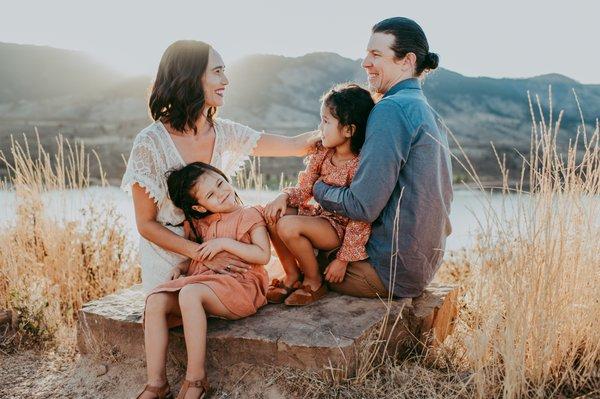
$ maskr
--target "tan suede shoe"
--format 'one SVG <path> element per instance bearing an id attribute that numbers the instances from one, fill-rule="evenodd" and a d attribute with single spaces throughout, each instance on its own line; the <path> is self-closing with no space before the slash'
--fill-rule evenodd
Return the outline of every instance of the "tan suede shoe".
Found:
<path id="1" fill-rule="evenodd" d="M 267 290 L 266 296 L 268 303 L 278 304 L 283 303 L 286 298 L 294 291 L 294 288 L 292 287 L 285 286 L 282 280 L 277 279 L 273 279 Z"/>
<path id="2" fill-rule="evenodd" d="M 289 306 L 302 306 L 310 304 L 315 302 L 323 297 L 327 294 L 327 288 L 325 283 L 322 283 L 320 287 L 317 290 L 313 291 L 310 286 L 306 285 L 302 285 L 297 289 L 290 295 L 289 295 L 285 301 L 285 304 Z"/>

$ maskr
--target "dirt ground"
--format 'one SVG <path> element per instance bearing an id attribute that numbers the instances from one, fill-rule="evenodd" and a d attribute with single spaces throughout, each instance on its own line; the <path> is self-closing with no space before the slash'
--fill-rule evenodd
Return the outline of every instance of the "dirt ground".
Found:
<path id="1" fill-rule="evenodd" d="M 0 398 L 6 399 L 19 398 L 119 398 L 134 398 L 145 382 L 145 363 L 141 360 L 120 360 L 116 362 L 104 362 L 74 353 L 62 353 L 55 351 L 46 351 L 27 350 L 12 354 L 0 354 Z M 257 370 L 256 367 L 241 365 L 220 373 L 221 378 L 211 380 L 214 389 L 210 398 L 258 398 L 273 399 L 290 398 L 290 394 L 283 394 L 275 379 L 265 376 L 264 370 Z M 173 386 L 172 391 L 176 396 L 182 374 L 178 367 L 171 365 L 169 369 L 169 380 Z"/>

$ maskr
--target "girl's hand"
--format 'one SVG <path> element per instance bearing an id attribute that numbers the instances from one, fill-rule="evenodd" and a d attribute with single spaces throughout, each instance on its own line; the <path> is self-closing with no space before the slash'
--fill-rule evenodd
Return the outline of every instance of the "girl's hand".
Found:
<path id="1" fill-rule="evenodd" d="M 203 265 L 207 267 L 213 271 L 217 273 L 223 274 L 234 275 L 235 273 L 244 274 L 250 269 L 249 265 L 239 260 L 227 255 L 209 260 L 203 261 Z"/>
<path id="2" fill-rule="evenodd" d="M 286 214 L 287 206 L 288 194 L 282 193 L 276 197 L 273 201 L 269 202 L 264 208 L 264 217 L 267 224 L 271 225 L 277 222 L 279 218 Z"/>
<path id="3" fill-rule="evenodd" d="M 225 250 L 227 243 L 229 239 L 225 238 L 217 238 L 210 240 L 203 243 L 199 246 L 196 259 L 201 261 L 213 259 L 215 255 Z"/>
<path id="4" fill-rule="evenodd" d="M 324 272 L 325 278 L 328 282 L 335 283 L 340 283 L 343 281 L 347 268 L 348 262 L 342 261 L 338 259 L 334 259 L 326 268 Z"/>

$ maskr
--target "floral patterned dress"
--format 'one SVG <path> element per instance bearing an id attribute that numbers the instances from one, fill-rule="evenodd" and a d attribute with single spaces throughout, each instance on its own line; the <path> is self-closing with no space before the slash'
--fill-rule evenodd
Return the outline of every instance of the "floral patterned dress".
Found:
<path id="1" fill-rule="evenodd" d="M 298 208 L 298 214 L 325 218 L 331 223 L 342 243 L 336 257 L 340 260 L 348 262 L 362 260 L 368 257 L 365 247 L 370 235 L 371 229 L 370 224 L 360 221 L 351 220 L 344 216 L 324 210 L 320 205 L 311 202 L 314 183 L 319 179 L 328 184 L 340 187 L 348 187 L 358 167 L 359 160 L 358 156 L 337 166 L 333 164 L 332 159 L 335 150 L 325 148 L 320 141 L 316 146 L 316 150 L 307 157 L 307 165 L 305 171 L 299 173 L 297 186 L 285 188 L 283 191 L 288 194 L 288 206 Z"/>

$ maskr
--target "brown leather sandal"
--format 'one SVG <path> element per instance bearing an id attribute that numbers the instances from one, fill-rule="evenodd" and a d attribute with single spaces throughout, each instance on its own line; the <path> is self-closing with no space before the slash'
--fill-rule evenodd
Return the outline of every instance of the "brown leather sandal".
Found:
<path id="1" fill-rule="evenodd" d="M 284 285 L 283 281 L 278 279 L 273 279 L 270 284 L 267 291 L 266 296 L 268 302 L 274 304 L 278 304 L 283 303 L 286 298 L 294 291 L 294 287 L 289 287 Z M 282 294 L 281 290 L 285 290 Z"/>
<path id="2" fill-rule="evenodd" d="M 178 394 L 177 399 L 184 399 L 189 388 L 201 388 L 202 390 L 200 395 L 197 399 L 203 399 L 210 389 L 210 386 L 206 377 L 204 379 L 192 381 L 185 379 Z"/>
<path id="3" fill-rule="evenodd" d="M 285 300 L 285 304 L 289 306 L 302 306 L 307 305 L 313 303 L 322 298 L 327 294 L 327 288 L 325 283 L 323 282 L 317 290 L 313 291 L 310 286 L 306 285 L 302 285 L 296 290 Z"/>
<path id="4" fill-rule="evenodd" d="M 140 398 L 144 392 L 148 392 L 153 393 L 156 395 L 156 399 L 173 399 L 172 392 L 171 394 L 169 384 L 168 382 L 163 385 L 164 386 L 159 387 L 147 385 L 144 387 L 143 391 L 139 393 L 136 399 Z"/>

